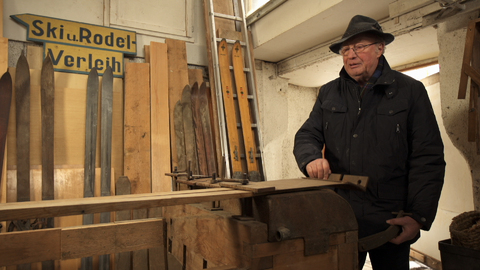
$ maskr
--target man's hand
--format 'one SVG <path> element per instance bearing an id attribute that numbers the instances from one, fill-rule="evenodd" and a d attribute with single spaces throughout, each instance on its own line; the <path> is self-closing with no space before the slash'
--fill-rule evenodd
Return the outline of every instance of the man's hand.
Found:
<path id="1" fill-rule="evenodd" d="M 412 239 L 416 237 L 420 230 L 423 225 L 418 222 L 412 218 L 408 216 L 404 216 L 404 217 L 387 220 L 387 223 L 391 225 L 398 225 L 402 227 L 402 232 L 396 237 L 389 241 L 397 245 Z"/>
<path id="2" fill-rule="evenodd" d="M 327 179 L 331 173 L 329 163 L 326 159 L 320 158 L 315 160 L 314 160 L 307 164 L 306 168 L 308 175 L 312 178 Z"/>

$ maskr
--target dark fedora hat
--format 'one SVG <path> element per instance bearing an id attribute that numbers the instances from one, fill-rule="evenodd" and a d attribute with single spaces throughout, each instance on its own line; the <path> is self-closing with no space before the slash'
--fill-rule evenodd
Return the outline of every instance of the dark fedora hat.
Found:
<path id="1" fill-rule="evenodd" d="M 371 18 L 361 15 L 355 15 L 351 20 L 344 34 L 340 40 L 336 42 L 329 46 L 330 50 L 338 55 L 343 43 L 344 42 L 352 37 L 362 33 L 371 32 L 376 34 L 380 36 L 385 42 L 387 44 L 391 43 L 394 39 L 393 35 L 389 33 L 384 33 L 379 23 L 375 20 Z"/>

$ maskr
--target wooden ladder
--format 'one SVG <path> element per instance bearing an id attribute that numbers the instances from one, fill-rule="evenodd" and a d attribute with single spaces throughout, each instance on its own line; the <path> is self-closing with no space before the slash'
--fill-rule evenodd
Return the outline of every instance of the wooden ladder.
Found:
<path id="1" fill-rule="evenodd" d="M 225 109 L 222 97 L 222 83 L 220 73 L 220 66 L 218 52 L 220 42 L 225 39 L 230 49 L 238 40 L 244 50 L 243 56 L 245 61 L 244 73 L 245 71 L 248 90 L 248 97 L 251 111 L 252 121 L 252 127 L 257 145 L 255 157 L 258 161 L 261 180 L 265 180 L 264 173 L 264 165 L 261 153 L 261 136 L 259 128 L 259 123 L 257 97 L 254 70 L 255 72 L 252 45 L 246 22 L 244 0 L 204 0 L 206 31 L 209 62 L 209 69 L 210 89 L 215 95 L 217 110 L 217 114 L 219 125 L 219 134 L 221 145 L 221 151 L 220 156 L 224 157 L 225 171 L 223 176 L 228 178 L 232 177 L 232 156 L 228 148 L 228 137 L 226 128 Z M 246 173 L 247 167 L 246 163 L 248 158 L 246 154 L 242 154 L 241 159 Z M 239 99 L 234 94 L 237 104 Z M 229 70 L 233 70 L 232 65 Z M 237 122 L 237 126 L 242 125 Z"/>
<path id="2" fill-rule="evenodd" d="M 470 78 L 470 94 L 468 120 L 468 142 L 476 142 L 477 154 L 480 154 L 480 111 L 479 107 L 480 91 L 479 93 L 480 80 L 480 19 L 470 21 L 468 26 L 465 47 L 458 95 L 458 99 L 465 99 L 467 90 L 468 78 Z"/>

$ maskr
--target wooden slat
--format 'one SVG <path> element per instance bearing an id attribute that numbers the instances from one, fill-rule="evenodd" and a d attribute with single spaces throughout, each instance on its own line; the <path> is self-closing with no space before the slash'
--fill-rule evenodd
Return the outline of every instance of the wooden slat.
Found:
<path id="1" fill-rule="evenodd" d="M 62 245 L 62 259 L 70 259 L 110 253 L 118 253 L 135 250 L 139 250 L 159 246 L 163 243 L 162 234 L 157 233 L 163 231 L 164 221 L 160 219 L 149 220 L 143 220 L 127 221 L 87 226 L 68 228 L 63 229 L 61 241 Z"/>
<path id="2" fill-rule="evenodd" d="M 0 30 L 2 34 L 0 37 L 0 74 L 4 74 L 8 69 L 8 39 L 3 37 L 3 26 Z M 7 164 L 7 147 L 5 147 L 4 153 L 0 153 L 0 155 L 4 155 L 3 162 L 0 166 L 2 166 L 2 173 L 0 176 L 0 203 L 5 203 L 6 201 Z M 12 121 L 10 120 L 14 117 L 15 113 L 11 107 L 10 113 L 9 122 L 11 126 Z M 2 222 L 0 225 L 4 225 L 0 230 L 0 232 L 6 232 L 6 223 Z M 3 1 L 3 0 L 0 0 L 1 8 L 3 12 Z M 3 25 L 3 21 L 1 20 L 0 25 Z M 0 16 L 3 17 L 3 13 Z M 13 96 L 11 102 L 13 102 Z M 6 141 L 6 146 L 8 143 Z M 10 106 L 13 107 L 13 105 Z"/>
<path id="3" fill-rule="evenodd" d="M 115 254 L 115 264 L 117 270 L 131 270 L 131 252 L 123 252 Z M 116 190 L 115 195 L 127 195 L 131 193 L 130 181 L 127 176 L 122 176 L 117 179 L 116 185 Z M 131 220 L 131 210 L 125 210 L 123 211 L 117 211 L 115 220 L 120 221 Z"/>
<path id="4" fill-rule="evenodd" d="M 150 69 L 151 91 L 151 161 L 156 166 L 152 166 L 152 192 L 172 191 L 171 178 L 164 174 L 171 172 L 170 130 L 166 127 L 170 126 L 169 112 L 168 73 L 167 46 L 165 43 L 151 42 L 150 47 Z"/>
<path id="5" fill-rule="evenodd" d="M 125 108 L 124 119 L 125 123 L 124 138 L 124 175 L 128 177 L 131 183 L 131 190 L 132 194 L 147 193 L 151 192 L 150 163 L 150 98 L 149 67 L 149 63 L 127 63 L 125 67 Z"/>
<path id="6" fill-rule="evenodd" d="M 465 45 L 462 69 L 466 66 L 470 66 L 470 63 L 472 56 L 474 44 L 474 37 L 477 33 L 478 35 L 478 30 L 476 29 L 476 25 L 480 20 L 476 20 L 470 21 L 467 30 L 466 40 Z M 468 80 L 468 75 L 464 72 L 462 71 L 461 73 L 459 90 L 458 95 L 458 99 L 465 99 L 466 95 L 467 86 Z"/>
<path id="7" fill-rule="evenodd" d="M 185 86 L 189 83 L 188 78 L 188 69 L 186 53 L 186 43 L 183 41 L 170 39 L 166 39 L 168 60 L 168 78 L 169 100 L 170 120 L 171 144 L 172 170 L 177 164 L 177 156 L 175 138 L 175 132 L 173 124 L 174 122 L 174 111 L 175 105 L 181 98 L 182 92 Z"/>
<path id="8" fill-rule="evenodd" d="M 146 194 L 142 194 L 102 197 L 47 201 L 15 203 L 15 202 L 4 204 L 0 206 L 0 221 L 9 220 L 15 220 L 31 218 L 56 216 L 77 215 L 87 213 L 93 213 L 108 212 L 132 209 L 148 208 L 186 204 L 249 197 L 253 196 L 251 192 L 227 189 L 228 188 L 217 188 L 219 189 L 192 190 Z"/>
<path id="9" fill-rule="evenodd" d="M 203 81 L 203 70 L 201 69 L 188 69 L 189 86 L 193 86 L 194 82 L 198 83 L 199 87 L 202 83 Z"/>
<path id="10" fill-rule="evenodd" d="M 61 229 L 46 229 L 42 230 L 35 230 L 19 232 L 15 232 L 0 234 L 0 260 L 0 266 L 4 266 L 29 263 L 39 262 L 47 260 L 57 260 L 61 258 Z"/>
<path id="11" fill-rule="evenodd" d="M 22 232 L 14 232 L 0 235 L 0 266 L 4 266 L 45 261 L 46 260 L 66 260 L 112 253 L 118 253 L 150 248 L 154 248 L 162 246 L 164 241 L 162 233 L 166 222 L 162 219 L 145 219 L 143 220 L 127 221 L 103 224 L 73 227 L 26 231 Z"/>

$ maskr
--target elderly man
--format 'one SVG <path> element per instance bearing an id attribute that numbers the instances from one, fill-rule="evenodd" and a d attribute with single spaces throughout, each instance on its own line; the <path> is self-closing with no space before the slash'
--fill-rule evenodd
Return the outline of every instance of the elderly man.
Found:
<path id="1" fill-rule="evenodd" d="M 444 177 L 445 165 L 442 142 L 438 126 L 425 88 L 422 83 L 391 69 L 384 56 L 385 46 L 394 40 L 394 36 L 383 32 L 378 22 L 365 16 L 358 15 L 352 18 L 341 40 L 331 45 L 329 49 L 343 57 L 344 66 L 338 78 L 322 86 L 316 102 L 309 117 L 295 136 L 294 154 L 300 169 L 306 176 L 314 178 L 327 178 L 331 172 L 337 173 L 368 176 L 370 181 L 366 192 L 340 189 L 336 191 L 350 203 L 358 221 L 360 238 L 383 231 L 390 225 L 397 225 L 403 227 L 401 233 L 389 242 L 378 248 L 368 251 L 373 269 L 409 269 L 409 256 L 410 244 L 418 239 L 420 229 L 429 230 L 435 217 Z M 366 259 L 366 252 L 359 252 L 360 270 Z M 407 212 L 408 216 L 397 218 L 394 213 L 403 210 Z"/>

